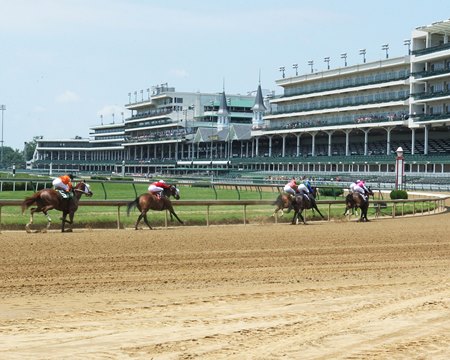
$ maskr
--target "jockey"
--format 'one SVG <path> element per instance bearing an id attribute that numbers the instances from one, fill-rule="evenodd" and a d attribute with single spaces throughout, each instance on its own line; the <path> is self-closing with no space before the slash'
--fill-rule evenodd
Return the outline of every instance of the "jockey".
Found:
<path id="1" fill-rule="evenodd" d="M 300 193 L 304 195 L 308 200 L 310 199 L 309 195 L 312 194 L 313 191 L 310 183 L 309 180 L 305 180 L 303 183 L 298 186 L 298 193 Z"/>
<path id="2" fill-rule="evenodd" d="M 350 186 L 350 191 L 351 193 L 355 192 L 360 194 L 363 198 L 365 200 L 367 200 L 367 198 L 366 194 L 368 191 L 367 187 L 365 186 L 365 182 L 361 180 L 357 180 L 357 181 L 352 183 Z"/>
<path id="3" fill-rule="evenodd" d="M 68 195 L 64 198 L 70 198 L 73 186 L 72 183 L 73 179 L 73 175 L 71 174 L 66 174 L 68 175 L 63 175 L 56 178 L 52 181 L 52 185 L 54 186 L 55 190 L 59 190 L 63 191 L 63 192 Z"/>
<path id="4" fill-rule="evenodd" d="M 161 197 L 161 195 L 164 189 L 170 188 L 170 184 L 169 186 L 164 180 L 160 180 L 155 182 L 154 182 L 148 187 L 148 191 L 152 194 L 157 196 L 158 199 L 162 198 Z"/>
<path id="5" fill-rule="evenodd" d="M 283 190 L 287 193 L 294 196 L 298 193 L 298 187 L 299 183 L 296 180 L 294 176 L 284 187 Z"/>

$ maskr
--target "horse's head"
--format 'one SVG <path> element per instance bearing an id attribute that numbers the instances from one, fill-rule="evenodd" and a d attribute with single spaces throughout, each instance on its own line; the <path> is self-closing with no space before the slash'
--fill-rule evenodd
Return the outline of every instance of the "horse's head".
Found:
<path id="1" fill-rule="evenodd" d="M 88 184 L 83 180 L 82 180 L 75 186 L 74 190 L 79 192 L 89 197 L 93 196 L 93 193 L 90 188 L 90 185 Z"/>
<path id="2" fill-rule="evenodd" d="M 171 185 L 169 189 L 170 195 L 172 196 L 177 200 L 181 199 L 180 198 L 179 190 L 175 185 Z"/>
<path id="3" fill-rule="evenodd" d="M 367 193 L 368 195 L 373 196 L 374 194 L 371 188 L 369 187 L 367 187 L 367 191 L 368 189 Z"/>

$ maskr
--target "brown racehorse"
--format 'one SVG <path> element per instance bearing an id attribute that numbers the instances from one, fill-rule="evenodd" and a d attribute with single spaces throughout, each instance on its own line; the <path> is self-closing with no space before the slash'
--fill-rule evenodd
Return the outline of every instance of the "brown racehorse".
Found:
<path id="1" fill-rule="evenodd" d="M 276 216 L 277 214 L 281 212 L 280 216 L 281 218 L 284 214 L 283 208 L 284 209 L 288 209 L 287 211 L 288 213 L 293 209 L 292 202 L 294 198 L 295 197 L 291 195 L 286 193 L 281 193 L 277 198 L 273 204 L 273 205 L 277 205 L 272 215 L 272 217 Z M 312 191 L 312 196 L 316 199 L 319 193 L 319 188 L 313 186 L 312 188 L 313 192 Z"/>
<path id="2" fill-rule="evenodd" d="M 144 193 L 137 197 L 134 201 L 130 202 L 127 206 L 127 215 L 129 216 L 131 209 L 136 207 L 141 212 L 135 224 L 135 229 L 138 230 L 138 225 L 143 218 L 145 223 L 151 230 L 152 228 L 148 221 L 147 214 L 148 210 L 154 210 L 159 211 L 168 210 L 170 214 L 172 220 L 172 214 L 183 225 L 183 221 L 179 219 L 173 208 L 172 204 L 169 198 L 171 196 L 178 200 L 180 197 L 178 188 L 174 185 L 170 185 L 170 188 L 164 189 L 163 194 L 159 200 L 157 196 L 150 193 Z"/>
<path id="3" fill-rule="evenodd" d="M 317 206 L 315 199 L 310 197 L 306 198 L 303 194 L 297 194 L 292 202 L 292 206 L 294 210 L 294 216 L 292 220 L 292 224 L 296 226 L 298 218 L 299 216 L 302 221 L 306 226 L 306 222 L 305 219 L 302 215 L 303 210 L 308 209 L 312 209 L 317 211 L 322 218 L 323 220 L 324 216 L 321 213 Z"/>
<path id="4" fill-rule="evenodd" d="M 28 207 L 36 204 L 36 208 L 31 208 L 30 213 L 30 221 L 26 225 L 26 231 L 31 232 L 30 228 L 33 223 L 33 217 L 35 212 L 42 212 L 46 217 L 48 222 L 46 228 L 41 231 L 46 232 L 50 227 L 51 223 L 51 219 L 47 211 L 54 209 L 62 212 L 63 214 L 61 218 L 62 222 L 61 229 L 62 233 L 66 231 L 71 232 L 72 228 L 65 230 L 65 223 L 73 224 L 74 215 L 78 208 L 79 202 L 82 195 L 91 196 L 93 195 L 88 184 L 81 180 L 73 189 L 74 194 L 71 199 L 64 199 L 58 190 L 50 189 L 42 189 L 24 200 L 21 205 L 23 214 Z M 69 220 L 66 219 L 69 214 Z"/>
<path id="5" fill-rule="evenodd" d="M 374 196 L 373 192 L 369 186 L 366 195 L 367 199 L 364 199 L 360 193 L 356 192 L 351 193 L 346 196 L 346 207 L 344 215 L 347 215 L 350 209 L 354 210 L 355 209 L 360 208 L 361 212 L 360 219 L 357 221 L 364 222 L 369 221 L 367 214 L 369 206 L 369 195 Z"/>

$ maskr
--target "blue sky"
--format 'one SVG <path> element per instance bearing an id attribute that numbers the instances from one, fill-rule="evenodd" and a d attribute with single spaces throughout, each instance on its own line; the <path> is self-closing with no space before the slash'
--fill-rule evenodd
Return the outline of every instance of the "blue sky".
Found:
<path id="1" fill-rule="evenodd" d="M 52 139 L 59 138 L 88 137 L 90 126 L 100 125 L 100 114 L 106 123 L 121 120 L 121 112 L 129 113 L 124 108 L 130 94 L 165 82 L 181 91 L 221 92 L 224 79 L 226 92 L 244 94 L 256 89 L 260 70 L 262 87 L 281 93 L 275 82 L 281 75 L 278 67 L 285 66 L 287 76 L 294 74 L 291 64 L 298 63 L 300 73 L 310 72 L 308 61 L 313 60 L 315 70 L 325 70 L 324 57 L 329 56 L 331 68 L 344 66 L 340 54 L 346 52 L 349 65 L 363 62 L 358 49 L 366 48 L 368 61 L 378 60 L 386 55 L 381 44 L 389 44 L 389 57 L 403 56 L 407 52 L 402 40 L 409 38 L 415 27 L 450 18 L 448 0 L 410 1 L 365 1 L 343 0 L 314 2 L 297 0 L 219 1 L 173 0 L 169 1 L 131 0 L 0 0 L 0 104 L 6 105 L 4 116 L 4 145 L 22 150 L 25 142 L 36 136 Z"/>

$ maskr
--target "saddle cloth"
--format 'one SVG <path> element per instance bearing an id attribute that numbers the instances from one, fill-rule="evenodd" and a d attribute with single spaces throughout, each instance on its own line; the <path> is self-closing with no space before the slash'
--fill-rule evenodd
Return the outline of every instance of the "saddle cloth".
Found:
<path id="1" fill-rule="evenodd" d="M 63 190 L 58 189 L 57 191 L 58 191 L 63 199 L 69 199 L 73 196 L 72 195 L 71 193 L 68 193 Z"/>

